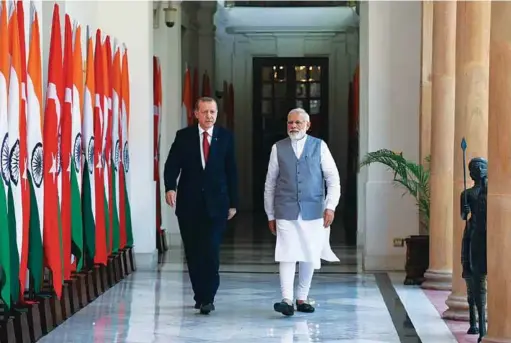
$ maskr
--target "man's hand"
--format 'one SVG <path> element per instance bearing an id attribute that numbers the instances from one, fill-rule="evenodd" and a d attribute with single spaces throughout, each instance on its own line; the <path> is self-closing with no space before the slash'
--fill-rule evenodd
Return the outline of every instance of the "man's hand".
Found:
<path id="1" fill-rule="evenodd" d="M 269 228 L 273 235 L 276 235 L 276 220 L 270 220 L 268 223 Z"/>
<path id="2" fill-rule="evenodd" d="M 166 197 L 166 202 L 169 206 L 174 207 L 176 203 L 176 191 L 171 190 L 171 191 L 166 192 L 165 199 Z"/>
<path id="3" fill-rule="evenodd" d="M 228 211 L 228 220 L 232 219 L 235 215 L 237 211 L 236 210 L 235 208 L 230 208 Z"/>
<path id="4" fill-rule="evenodd" d="M 335 214 L 333 210 L 327 209 L 324 212 L 324 217 L 323 215 L 324 223 L 324 228 L 328 228 L 332 223 L 334 219 Z"/>

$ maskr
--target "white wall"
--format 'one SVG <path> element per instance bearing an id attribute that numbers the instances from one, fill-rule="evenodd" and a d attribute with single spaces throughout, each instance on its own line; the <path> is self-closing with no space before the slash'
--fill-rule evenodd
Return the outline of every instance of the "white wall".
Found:
<path id="1" fill-rule="evenodd" d="M 164 196 L 165 189 L 163 180 L 164 165 L 170 148 L 175 136 L 176 132 L 181 126 L 182 73 L 181 60 L 182 54 L 181 43 L 181 13 L 182 9 L 180 5 L 174 5 L 177 10 L 176 17 L 176 22 L 172 28 L 167 27 L 164 20 L 164 14 L 163 10 L 158 11 L 159 19 L 158 27 L 154 28 L 153 33 L 154 55 L 160 58 L 162 77 L 162 104 L 161 123 L 160 158 L 160 170 L 162 203 L 162 225 L 171 235 L 169 242 L 172 245 L 179 245 L 181 242 L 179 234 L 179 228 L 176 216 L 174 210 L 165 203 Z"/>
<path id="2" fill-rule="evenodd" d="M 253 78 L 252 61 L 254 57 L 306 57 L 323 56 L 329 58 L 329 146 L 338 166 L 342 182 L 346 179 L 347 153 L 348 115 L 348 106 L 349 86 L 358 58 L 358 39 L 356 29 L 349 33 L 319 32 L 274 33 L 270 34 L 265 33 L 227 34 L 218 34 L 216 45 L 217 54 L 216 69 L 216 89 L 221 90 L 223 80 L 233 83 L 235 91 L 235 126 L 234 131 L 236 139 L 237 157 L 240 174 L 240 193 L 245 195 L 240 199 L 240 206 L 243 211 L 252 209 L 253 191 L 263 191 L 252 189 L 253 152 L 252 139 L 252 110 Z"/>
<path id="3" fill-rule="evenodd" d="M 402 1 L 396 2 L 374 1 L 361 3 L 360 42 L 361 75 L 360 114 L 360 155 L 383 148 L 404 152 L 404 156 L 415 161 L 419 161 L 419 105 L 421 26 L 421 3 L 417 1 Z M 364 268 L 370 270 L 404 269 L 405 248 L 393 248 L 393 238 L 403 238 L 412 234 L 418 234 L 418 216 L 414 200 L 408 196 L 402 197 L 403 191 L 391 183 L 392 175 L 380 165 L 362 169 L 359 175 L 358 184 L 359 205 L 358 228 L 358 244 L 364 247 Z"/>

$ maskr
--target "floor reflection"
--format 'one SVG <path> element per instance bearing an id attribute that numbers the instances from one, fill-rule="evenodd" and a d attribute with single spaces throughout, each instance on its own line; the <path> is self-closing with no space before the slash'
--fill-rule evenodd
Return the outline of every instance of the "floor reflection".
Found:
<path id="1" fill-rule="evenodd" d="M 222 275 L 221 287 L 217 299 L 217 310 L 209 316 L 201 316 L 193 308 L 192 294 L 186 273 L 161 271 L 157 272 L 137 272 L 68 320 L 61 326 L 40 341 L 44 343 L 127 342 L 132 343 L 167 342 L 259 342 L 337 342 L 341 341 L 360 342 L 400 342 L 373 276 L 369 275 L 319 275 L 314 279 L 311 296 L 316 302 L 317 311 L 313 314 L 297 314 L 289 319 L 273 312 L 272 303 L 280 298 L 277 275 L 237 273 Z"/>
<path id="2" fill-rule="evenodd" d="M 427 302 L 420 289 L 398 288 L 397 284 L 402 284 L 403 275 L 394 276 L 392 282 L 379 279 L 372 274 L 364 274 L 361 269 L 361 253 L 354 247 L 347 246 L 342 243 L 333 243 L 332 248 L 339 256 L 341 263 L 325 264 L 313 280 L 310 296 L 315 302 L 316 312 L 312 314 L 297 313 L 292 317 L 285 317 L 273 311 L 273 302 L 280 300 L 280 291 L 277 265 L 274 260 L 275 238 L 268 232 L 264 218 L 259 224 L 256 219 L 240 217 L 238 221 L 232 223 L 222 248 L 221 259 L 221 284 L 216 300 L 216 310 L 208 316 L 199 315 L 197 310 L 193 309 L 194 301 L 181 247 L 174 247 L 161 258 L 161 263 L 156 271 L 139 271 L 129 276 L 41 340 L 42 343 L 197 343 L 210 342 L 253 343 L 338 342 L 365 343 L 408 342 L 403 334 L 403 323 L 396 319 L 411 318 L 417 330 L 430 339 L 421 341 L 425 343 L 451 342 L 448 332 L 433 330 L 443 321 L 430 308 L 425 312 L 417 304 Z M 414 315 L 403 314 L 405 307 L 416 305 Z M 397 303 L 402 301 L 406 306 L 389 306 L 388 298 Z M 388 292 L 394 285 L 400 294 Z M 430 323 L 426 331 L 418 323 Z M 421 342 L 415 330 L 414 342 Z"/>

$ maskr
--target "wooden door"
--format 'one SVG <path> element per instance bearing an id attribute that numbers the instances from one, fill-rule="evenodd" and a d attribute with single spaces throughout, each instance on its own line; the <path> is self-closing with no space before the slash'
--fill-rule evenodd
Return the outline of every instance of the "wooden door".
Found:
<path id="1" fill-rule="evenodd" d="M 253 179 L 254 211 L 264 211 L 264 186 L 271 148 L 277 141 L 287 137 L 287 113 L 294 108 L 302 108 L 310 114 L 311 128 L 308 134 L 322 139 L 328 142 L 328 58 L 254 58 L 253 63 Z"/>

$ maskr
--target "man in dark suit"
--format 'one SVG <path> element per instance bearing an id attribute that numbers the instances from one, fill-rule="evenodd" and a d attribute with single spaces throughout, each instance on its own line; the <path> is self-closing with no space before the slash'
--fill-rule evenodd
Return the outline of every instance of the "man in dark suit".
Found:
<path id="1" fill-rule="evenodd" d="M 214 308 L 214 298 L 219 286 L 219 257 L 221 240 L 228 221 L 235 215 L 238 204 L 237 173 L 235 158 L 233 135 L 227 130 L 215 125 L 218 110 L 216 102 L 213 98 L 203 97 L 196 102 L 195 115 L 198 120 L 198 124 L 179 130 L 172 145 L 165 165 L 164 174 L 166 201 L 171 207 L 175 206 L 182 238 L 195 300 L 195 307 L 203 314 L 209 314 Z"/>

